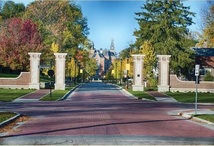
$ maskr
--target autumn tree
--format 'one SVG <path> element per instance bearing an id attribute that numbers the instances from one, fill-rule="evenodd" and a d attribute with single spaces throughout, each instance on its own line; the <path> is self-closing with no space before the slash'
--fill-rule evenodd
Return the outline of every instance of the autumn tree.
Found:
<path id="1" fill-rule="evenodd" d="M 188 31 L 187 27 L 194 23 L 193 22 L 191 17 L 195 14 L 189 11 L 190 8 L 183 5 L 182 1 L 178 0 L 147 0 L 145 4 L 141 7 L 142 11 L 136 13 L 137 19 L 139 26 L 139 30 L 134 31 L 134 34 L 136 37 L 135 47 L 139 49 L 143 42 L 147 40 L 151 41 L 155 49 L 155 53 L 160 54 L 166 54 L 171 55 L 170 67 L 176 74 L 181 69 L 186 71 L 189 67 L 189 66 L 193 61 L 192 51 L 189 48 L 193 45 L 189 42 L 193 41 L 187 37 Z"/>
<path id="2" fill-rule="evenodd" d="M 11 69 L 18 70 L 24 70 L 24 71 L 28 70 L 29 66 L 29 57 L 28 52 L 45 52 L 45 50 L 43 50 L 42 41 L 39 32 L 35 23 L 34 23 L 30 20 L 24 20 L 17 18 L 11 18 L 6 21 L 1 27 L 0 32 L 0 64 L 4 66 L 5 67 L 10 67 Z"/>
<path id="3" fill-rule="evenodd" d="M 121 66 L 120 59 L 116 59 L 113 63 L 110 69 L 111 69 L 110 72 L 112 74 L 113 74 L 114 79 L 120 79 L 122 75 L 121 74 L 121 70 L 120 72 Z"/>
<path id="4" fill-rule="evenodd" d="M 200 35 L 200 39 L 198 44 L 196 45 L 197 47 L 206 48 L 213 48 L 214 46 L 214 2 L 212 1 L 207 1 L 206 5 L 203 6 L 201 13 L 203 25 L 202 26 L 202 34 Z"/>
<path id="5" fill-rule="evenodd" d="M 106 71 L 105 75 L 105 79 L 110 80 L 117 79 L 113 76 L 115 76 L 115 71 L 113 66 L 109 66 L 111 67 Z"/>
<path id="6" fill-rule="evenodd" d="M 87 22 L 86 18 L 84 18 L 80 8 L 74 3 L 69 1 L 69 0 L 58 1 L 42 0 L 37 0 L 32 3 L 26 8 L 26 12 L 25 13 L 24 18 L 29 18 L 33 20 L 36 24 L 38 24 L 40 32 L 42 33 L 42 37 L 45 44 L 46 45 L 50 48 L 51 44 L 54 42 L 58 44 L 59 46 L 59 52 L 66 52 L 70 53 L 71 48 L 73 48 L 78 49 L 80 44 L 83 44 L 84 42 L 87 38 L 88 31 Z"/>
<path id="7" fill-rule="evenodd" d="M 77 62 L 74 58 L 71 58 L 68 64 L 68 76 L 73 77 L 71 78 L 76 78 L 78 74 L 78 69 L 79 71 L 78 67 Z"/>
<path id="8" fill-rule="evenodd" d="M 87 61 L 85 68 L 87 72 L 89 75 L 90 76 L 94 76 L 96 74 L 96 70 L 98 69 L 96 60 L 93 58 L 89 58 Z"/>
<path id="9" fill-rule="evenodd" d="M 143 67 L 144 67 L 143 71 L 143 75 L 144 79 L 146 79 L 151 86 L 155 85 L 155 80 L 153 70 L 155 66 L 156 61 L 156 57 L 155 50 L 153 46 L 150 41 L 147 41 L 143 42 L 143 43 L 141 47 L 140 53 L 145 55 L 144 59 L 144 63 Z"/>

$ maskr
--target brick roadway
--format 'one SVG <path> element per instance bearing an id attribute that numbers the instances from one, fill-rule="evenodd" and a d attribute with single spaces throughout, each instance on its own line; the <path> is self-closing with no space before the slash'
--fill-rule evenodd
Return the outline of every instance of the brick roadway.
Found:
<path id="1" fill-rule="evenodd" d="M 16 129 L 15 131 L 9 133 L 3 137 L 5 141 L 13 139 L 19 140 L 18 137 L 37 137 L 37 138 L 58 136 L 62 137 L 65 136 L 102 136 L 106 137 L 113 136 L 121 136 L 134 137 L 138 136 L 143 137 L 151 137 L 152 140 L 162 137 L 172 139 L 178 138 L 184 140 L 190 140 L 185 144 L 190 144 L 196 140 L 199 144 L 208 140 L 210 144 L 214 144 L 214 130 L 210 129 L 186 119 L 183 118 L 176 115 L 169 115 L 168 112 L 171 111 L 183 109 L 193 109 L 195 105 L 187 105 L 176 103 L 164 103 L 144 101 L 130 98 L 122 94 L 120 90 L 111 85 L 100 83 L 90 83 L 82 85 L 71 97 L 64 101 L 50 102 L 20 103 L 10 103 L 0 106 L 5 108 L 5 110 L 14 111 L 31 116 L 30 120 Z M 201 108 L 206 108 L 206 106 L 201 106 Z"/>

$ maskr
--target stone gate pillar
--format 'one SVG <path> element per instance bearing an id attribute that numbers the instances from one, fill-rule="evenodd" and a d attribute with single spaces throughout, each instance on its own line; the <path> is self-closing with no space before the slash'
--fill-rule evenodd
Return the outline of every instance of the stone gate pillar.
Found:
<path id="1" fill-rule="evenodd" d="M 135 54 L 133 56 L 132 54 L 134 64 L 132 65 L 134 65 L 133 70 L 133 83 L 132 87 L 133 91 L 144 91 L 143 75 L 143 64 L 145 55 Z"/>
<path id="2" fill-rule="evenodd" d="M 158 59 L 159 67 L 159 77 L 158 81 L 159 79 L 158 83 L 159 81 L 158 86 L 158 91 L 161 92 L 165 92 L 169 91 L 169 60 L 171 56 L 172 55 L 157 55 Z"/>
<path id="3" fill-rule="evenodd" d="M 65 62 L 67 53 L 54 53 L 55 57 L 56 64 L 55 77 L 55 90 L 65 90 Z"/>
<path id="4" fill-rule="evenodd" d="M 34 89 L 40 89 L 40 85 L 39 81 L 40 77 L 40 57 L 41 53 L 36 53 L 31 52 L 27 53 L 30 55 L 30 79 L 29 88 Z"/>

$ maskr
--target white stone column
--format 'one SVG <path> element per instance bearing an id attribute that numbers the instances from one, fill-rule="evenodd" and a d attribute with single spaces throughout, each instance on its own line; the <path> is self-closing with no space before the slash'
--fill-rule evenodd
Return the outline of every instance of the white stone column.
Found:
<path id="1" fill-rule="evenodd" d="M 55 74 L 55 90 L 65 90 L 65 62 L 67 53 L 54 53 L 55 57 L 56 64 L 55 69 L 56 67 Z"/>
<path id="2" fill-rule="evenodd" d="M 145 55 L 138 54 L 134 54 L 133 56 L 132 54 L 134 64 L 132 65 L 134 65 L 133 70 L 133 83 L 132 87 L 133 91 L 144 91 L 143 75 L 143 64 Z"/>
<path id="3" fill-rule="evenodd" d="M 169 62 L 171 55 L 157 55 L 158 59 L 159 69 L 159 76 L 158 81 L 159 79 L 158 90 L 160 92 L 165 92 L 169 91 Z"/>
<path id="4" fill-rule="evenodd" d="M 34 89 L 40 89 L 40 82 L 39 84 L 40 76 L 40 57 L 41 53 L 36 53 L 31 52 L 27 53 L 30 55 L 30 66 L 31 82 L 29 84 L 29 88 Z"/>

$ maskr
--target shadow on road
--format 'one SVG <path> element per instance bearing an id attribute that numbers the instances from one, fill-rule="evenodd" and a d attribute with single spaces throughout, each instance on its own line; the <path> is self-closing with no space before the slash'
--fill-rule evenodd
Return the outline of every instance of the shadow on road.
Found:
<path id="1" fill-rule="evenodd" d="M 76 130 L 88 128 L 93 128 L 105 126 L 121 125 L 132 124 L 140 124 L 154 122 L 164 122 L 181 121 L 185 121 L 188 119 L 166 119 L 164 120 L 153 120 L 141 121 L 125 122 L 113 122 L 104 124 L 100 124 L 87 126 L 78 127 L 70 128 L 58 129 L 54 130 L 50 130 L 38 132 L 27 133 L 21 134 L 9 135 L 1 137 L 0 138 L 18 137 L 19 136 L 30 136 L 40 134 L 45 134 L 49 133 L 58 132 L 70 130 Z"/>
<path id="2" fill-rule="evenodd" d="M 91 83 L 84 84 L 82 85 L 80 90 L 78 91 L 89 91 L 104 90 L 121 90 L 121 88 L 117 88 L 115 85 L 102 83 L 101 81 L 101 83 L 95 82 L 96 83 L 91 82 Z"/>

